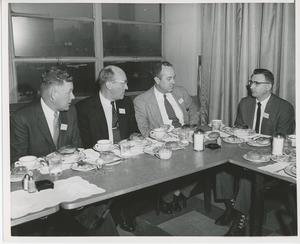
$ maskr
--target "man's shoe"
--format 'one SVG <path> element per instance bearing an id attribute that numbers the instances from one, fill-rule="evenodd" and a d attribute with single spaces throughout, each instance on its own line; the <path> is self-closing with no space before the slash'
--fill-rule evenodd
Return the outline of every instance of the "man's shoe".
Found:
<path id="1" fill-rule="evenodd" d="M 237 212 L 237 214 L 229 230 L 225 235 L 226 236 L 244 236 L 246 235 L 245 220 L 246 216 L 243 214 L 239 212 Z"/>
<path id="2" fill-rule="evenodd" d="M 128 221 L 124 221 L 120 223 L 119 224 L 120 228 L 128 232 L 132 232 L 135 231 L 135 226 L 132 222 Z"/>
<path id="3" fill-rule="evenodd" d="M 225 206 L 226 208 L 223 214 L 215 220 L 215 224 L 221 226 L 228 226 L 234 219 L 234 209 L 233 211 L 234 200 L 232 199 L 226 199 L 225 202 Z"/>
<path id="4" fill-rule="evenodd" d="M 160 207 L 162 213 L 163 212 L 165 214 L 171 214 L 173 210 L 172 202 L 170 203 L 165 203 L 162 199 L 161 201 L 162 203 Z"/>
<path id="5" fill-rule="evenodd" d="M 177 212 L 181 211 L 181 207 L 179 203 L 179 201 L 180 197 L 175 195 L 173 195 L 173 199 L 172 206 L 173 210 Z"/>

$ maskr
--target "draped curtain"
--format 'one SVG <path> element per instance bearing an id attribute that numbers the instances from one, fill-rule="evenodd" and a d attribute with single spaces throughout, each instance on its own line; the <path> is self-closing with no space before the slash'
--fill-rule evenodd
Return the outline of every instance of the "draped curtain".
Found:
<path id="1" fill-rule="evenodd" d="M 202 41 L 202 55 L 201 66 L 198 73 L 198 93 L 201 107 L 200 111 L 201 124 L 206 124 L 213 119 L 222 119 L 225 124 L 230 126 L 234 124 L 238 105 L 241 98 L 248 95 L 246 85 L 252 73 L 255 68 L 265 68 L 270 70 L 274 74 L 275 82 L 273 89 L 274 93 L 287 100 L 295 106 L 295 7 L 293 3 L 216 3 L 214 4 L 202 4 L 201 25 Z"/>

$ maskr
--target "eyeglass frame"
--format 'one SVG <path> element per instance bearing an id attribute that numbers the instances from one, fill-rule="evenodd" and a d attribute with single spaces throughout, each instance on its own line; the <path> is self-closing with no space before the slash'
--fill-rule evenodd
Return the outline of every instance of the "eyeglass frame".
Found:
<path id="1" fill-rule="evenodd" d="M 256 86 L 263 84 L 272 84 L 269 82 L 260 82 L 249 80 L 248 79 L 248 84 L 250 88 L 252 84 L 253 85 L 254 84 Z"/>
<path id="2" fill-rule="evenodd" d="M 115 83 L 121 84 L 125 86 L 126 85 L 128 85 L 128 80 L 123 81 L 115 80 L 110 82 Z"/>

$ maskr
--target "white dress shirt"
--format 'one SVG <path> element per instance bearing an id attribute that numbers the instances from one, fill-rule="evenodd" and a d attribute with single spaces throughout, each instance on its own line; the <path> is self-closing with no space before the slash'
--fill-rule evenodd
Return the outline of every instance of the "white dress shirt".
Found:
<path id="1" fill-rule="evenodd" d="M 54 127 L 53 129 L 54 117 L 55 111 L 54 111 L 46 105 L 46 104 L 43 100 L 43 98 L 41 98 L 41 103 L 42 109 L 46 118 L 46 119 L 48 126 L 49 129 L 52 137 L 53 139 Z M 59 113 L 58 111 L 58 115 L 59 117 Z"/>
<path id="2" fill-rule="evenodd" d="M 154 91 L 156 99 L 158 103 L 159 108 L 163 121 L 164 124 L 167 124 L 172 125 L 172 120 L 169 120 L 168 116 L 164 103 L 164 94 L 158 91 L 156 87 L 154 87 Z M 172 93 L 166 93 L 166 97 L 168 101 L 169 101 L 173 108 L 177 117 L 178 118 L 181 125 L 184 125 L 184 122 L 183 113 L 177 102 L 171 94 Z"/>
<path id="3" fill-rule="evenodd" d="M 99 93 L 99 97 L 104 111 L 108 128 L 109 141 L 113 142 L 113 138 L 112 123 L 112 110 L 111 101 L 107 99 L 102 95 L 101 90 Z"/>
<path id="4" fill-rule="evenodd" d="M 259 129 L 259 133 L 261 133 L 261 128 L 262 120 L 264 116 L 264 113 L 266 105 L 270 98 L 271 94 L 267 97 L 267 98 L 260 102 L 261 104 L 261 113 L 260 120 Z M 257 104 L 259 102 L 256 98 L 256 104 L 255 112 L 254 116 L 253 125 L 252 129 L 255 130 L 256 121 L 256 117 L 258 105 Z"/>

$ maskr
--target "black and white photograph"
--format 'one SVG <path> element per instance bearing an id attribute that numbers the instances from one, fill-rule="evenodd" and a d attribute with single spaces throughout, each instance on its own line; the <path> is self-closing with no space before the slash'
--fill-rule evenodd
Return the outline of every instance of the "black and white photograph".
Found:
<path id="1" fill-rule="evenodd" d="M 297 143 L 297 80 L 299 69 L 299 3 L 293 0 L 269 1 L 103 1 L 48 0 L 29 1 L 3 0 L 1 4 L 1 63 L 2 195 L 2 242 L 9 242 L 150 242 L 204 243 L 209 242 L 275 242 L 296 243 L 300 242 L 297 205 Z"/>

